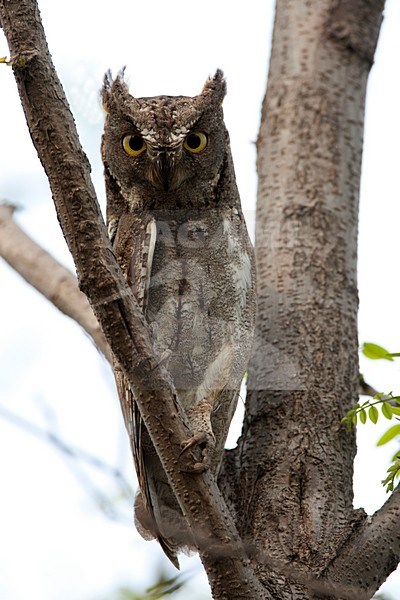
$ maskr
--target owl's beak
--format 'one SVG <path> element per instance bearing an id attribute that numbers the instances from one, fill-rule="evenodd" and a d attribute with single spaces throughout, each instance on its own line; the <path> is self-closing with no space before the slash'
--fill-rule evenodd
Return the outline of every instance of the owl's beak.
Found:
<path id="1" fill-rule="evenodd" d="M 162 151 L 158 151 L 155 156 L 151 156 L 150 167 L 148 173 L 148 177 L 152 184 L 163 191 L 168 192 L 177 188 L 185 178 L 184 173 L 180 167 L 178 157 L 175 153 L 164 149 Z"/>
<path id="2" fill-rule="evenodd" d="M 167 192 L 170 187 L 170 183 L 171 165 L 167 154 L 163 153 L 160 158 L 160 167 L 161 177 L 160 177 L 163 189 Z"/>

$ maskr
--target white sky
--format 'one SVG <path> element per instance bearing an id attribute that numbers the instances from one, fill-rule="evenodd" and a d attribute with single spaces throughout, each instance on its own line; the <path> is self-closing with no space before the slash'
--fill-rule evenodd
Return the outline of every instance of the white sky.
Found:
<path id="1" fill-rule="evenodd" d="M 81 140 L 93 166 L 93 177 L 103 207 L 104 195 L 99 148 L 103 117 L 97 98 L 104 70 L 126 65 L 134 95 L 198 94 L 207 76 L 221 66 L 229 82 L 224 114 L 230 131 L 236 171 L 244 208 L 252 213 L 256 187 L 254 144 L 266 79 L 272 24 L 273 0 L 250 0 L 245 3 L 204 1 L 195 4 L 178 0 L 133 3 L 125 0 L 56 2 L 41 0 L 40 7 L 52 55 L 76 117 Z M 126 525 L 105 518 L 87 490 L 87 481 L 113 500 L 118 490 L 103 474 L 66 459 L 51 447 L 0 417 L 0 478 L 3 486 L 0 498 L 0 600 L 110 600 L 113 588 L 134 583 L 144 586 L 152 582 L 161 565 L 171 575 L 175 574 L 156 544 L 144 542 L 136 532 L 123 503 Z M 127 443 L 109 369 L 76 325 L 60 314 L 1 262 L 0 267 L 0 405 L 40 426 L 55 429 L 64 440 L 122 469 L 133 485 L 134 479 Z M 387 0 L 386 15 L 368 93 L 361 208 L 359 284 L 360 290 L 360 341 L 375 341 L 394 351 L 400 351 L 400 321 L 397 308 L 399 294 L 398 265 L 399 174 L 400 38 L 400 2 Z M 0 196 L 22 207 L 16 219 L 40 243 L 72 270 L 72 263 L 56 220 L 47 183 L 29 138 L 10 68 L 3 66 L 0 70 Z M 374 445 L 387 423 L 360 431 L 361 457 L 356 459 L 355 503 L 373 513 L 387 497 L 380 483 L 397 443 L 375 450 Z M 361 360 L 361 369 L 368 381 L 380 390 L 400 392 L 400 366 Z M 180 597 L 194 599 L 204 588 L 204 599 L 209 593 L 197 559 L 182 559 L 193 579 L 191 588 Z M 394 574 L 383 588 L 395 598 L 400 597 L 400 576 Z M 0 56 L 8 54 L 7 44 L 0 33 Z"/>

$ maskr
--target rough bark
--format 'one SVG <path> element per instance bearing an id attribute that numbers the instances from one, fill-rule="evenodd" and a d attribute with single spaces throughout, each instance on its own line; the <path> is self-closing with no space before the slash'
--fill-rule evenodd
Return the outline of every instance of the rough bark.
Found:
<path id="1" fill-rule="evenodd" d="M 37 5 L 34 0 L 0 0 L 0 19 L 9 45 L 14 74 L 31 136 L 49 180 L 59 221 L 76 266 L 80 288 L 85 292 L 100 323 L 107 341 L 133 389 L 146 426 L 191 530 L 210 581 L 215 598 L 238 598 L 260 597 L 261 592 L 233 522 L 215 482 L 209 473 L 202 475 L 188 474 L 187 469 L 198 459 L 187 453 L 181 456 L 182 443 L 191 436 L 186 417 L 181 407 L 170 378 L 154 352 L 148 328 L 131 290 L 127 286 L 111 249 L 90 176 L 90 167 L 80 145 L 70 110 L 50 57 Z"/>
<path id="2" fill-rule="evenodd" d="M 96 346 L 103 354 L 111 364 L 111 351 L 86 296 L 79 289 L 76 277 L 26 234 L 13 219 L 14 206 L 8 204 L 0 204 L 0 256 L 30 284 L 63 313 L 76 321 L 86 332 L 91 338 Z"/>
<path id="3" fill-rule="evenodd" d="M 262 557 L 258 565 L 260 579 L 275 598 L 310 598 L 315 593 L 326 593 L 328 597 L 365 598 L 372 585 L 350 568 L 342 579 L 342 559 L 336 558 L 336 568 L 324 570 L 335 557 L 351 553 L 365 538 L 351 533 L 361 527 L 367 538 L 373 535 L 362 511 L 353 511 L 352 477 L 356 438 L 340 426 L 340 419 L 357 400 L 358 385 L 357 298 L 356 270 L 358 207 L 366 86 L 382 18 L 384 1 L 356 0 L 339 1 L 277 0 L 277 4 L 267 93 L 264 100 L 261 126 L 257 144 L 259 185 L 257 208 L 256 247 L 258 278 L 258 319 L 255 346 L 250 366 L 244 426 L 238 448 L 227 455 L 226 473 L 242 534 L 251 540 Z M 374 591 L 393 568 L 394 561 L 373 552 L 369 544 L 370 567 L 376 577 Z M 364 560 L 358 546 L 359 561 Z"/>
<path id="4" fill-rule="evenodd" d="M 395 570 L 400 560 L 400 489 L 398 486 L 382 507 L 372 517 L 368 517 L 349 537 L 337 556 L 323 574 L 323 578 L 331 583 L 333 589 L 343 587 L 350 588 L 356 586 L 360 591 L 359 596 L 360 600 L 369 600 L 391 572 Z"/>

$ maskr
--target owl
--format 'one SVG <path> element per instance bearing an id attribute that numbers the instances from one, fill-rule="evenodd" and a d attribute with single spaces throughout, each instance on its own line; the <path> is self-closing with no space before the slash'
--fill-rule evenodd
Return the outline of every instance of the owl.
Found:
<path id="1" fill-rule="evenodd" d="M 171 375 L 180 400 L 191 425 L 193 437 L 184 444 L 183 451 L 195 445 L 202 450 L 201 459 L 192 466 L 196 473 L 208 467 L 217 475 L 231 419 L 234 413 L 252 342 L 255 314 L 255 278 L 254 257 L 242 211 L 222 108 L 226 87 L 222 71 L 218 70 L 215 75 L 207 80 L 201 93 L 195 97 L 167 96 L 136 98 L 130 94 L 122 72 L 113 81 L 109 72 L 105 76 L 102 97 L 106 118 L 102 147 L 107 198 L 107 225 L 115 255 L 150 327 L 155 351 Z M 134 396 L 119 366 L 115 363 L 114 372 L 125 421 L 130 438 L 140 489 L 135 501 L 135 520 L 140 533 L 147 539 L 155 538 L 176 567 L 178 549 L 194 548 L 194 543 L 160 461 L 139 413 Z"/>

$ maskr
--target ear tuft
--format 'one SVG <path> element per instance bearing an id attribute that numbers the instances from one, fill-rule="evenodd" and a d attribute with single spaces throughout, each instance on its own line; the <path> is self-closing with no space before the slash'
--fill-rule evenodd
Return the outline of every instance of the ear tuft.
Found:
<path id="1" fill-rule="evenodd" d="M 120 100 L 129 96 L 129 91 L 124 79 L 125 65 L 118 73 L 117 77 L 113 81 L 111 70 L 109 70 L 105 73 L 103 81 L 103 86 L 101 90 L 101 97 L 104 110 L 108 113 L 110 112 L 112 105 L 115 100 Z"/>
<path id="2" fill-rule="evenodd" d="M 227 90 L 226 81 L 224 77 L 223 71 L 220 69 L 218 69 L 213 77 L 209 77 L 205 84 L 201 93 L 202 96 L 209 96 L 213 104 L 215 103 L 218 107 L 221 105 Z"/>
<path id="3" fill-rule="evenodd" d="M 110 108 L 111 91 L 112 83 L 112 74 L 110 69 L 106 71 L 103 80 L 103 86 L 100 92 L 103 107 L 106 112 L 109 112 Z"/>

